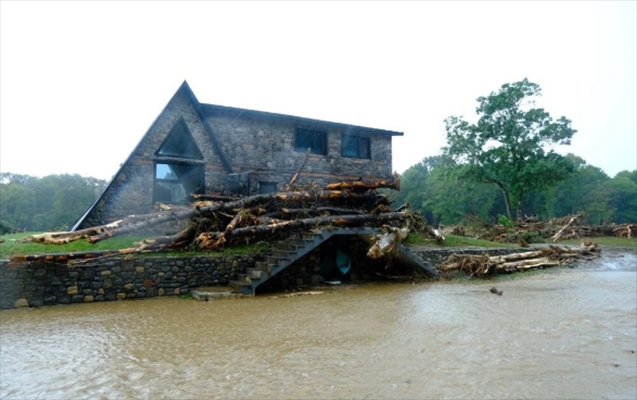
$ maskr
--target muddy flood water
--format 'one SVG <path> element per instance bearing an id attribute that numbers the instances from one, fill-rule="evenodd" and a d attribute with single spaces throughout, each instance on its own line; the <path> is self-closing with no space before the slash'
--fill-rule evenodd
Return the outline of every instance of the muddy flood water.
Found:
<path id="1" fill-rule="evenodd" d="M 85 304 L 0 312 L 0 399 L 321 399 L 344 398 L 369 399 L 490 398 L 602 398 L 637 399 L 637 257 L 631 252 L 606 252 L 600 260 L 582 263 L 576 268 L 562 268 L 488 281 L 456 281 L 419 284 L 378 284 L 338 290 L 321 295 L 268 300 L 264 297 L 204 302 L 172 298 Z M 493 285 L 504 291 L 501 297 L 488 292 Z"/>

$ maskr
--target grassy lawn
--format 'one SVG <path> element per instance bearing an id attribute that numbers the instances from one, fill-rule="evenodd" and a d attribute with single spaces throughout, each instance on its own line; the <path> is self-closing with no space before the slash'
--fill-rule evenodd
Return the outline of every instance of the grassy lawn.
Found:
<path id="1" fill-rule="evenodd" d="M 6 242 L 0 243 L 0 259 L 7 259 L 12 255 L 60 253 L 97 251 L 106 250 L 120 249 L 136 247 L 133 243 L 147 238 L 149 236 L 118 236 L 104 240 L 95 244 L 90 244 L 84 240 L 80 240 L 63 245 L 28 243 L 19 243 L 15 240 L 31 235 L 41 233 L 39 232 L 26 232 L 24 233 L 4 235 L 0 236 Z M 209 255 L 213 254 L 222 255 L 230 255 L 261 252 L 266 250 L 269 246 L 261 244 L 251 244 L 225 249 L 221 251 L 210 252 L 170 251 L 159 253 L 140 254 L 136 256 L 151 256 L 159 254 L 166 256 L 203 255 Z"/>
<path id="2" fill-rule="evenodd" d="M 15 254 L 36 254 L 82 252 L 118 249 L 134 247 L 134 242 L 147 238 L 147 236 L 124 236 L 111 238 L 95 244 L 91 244 L 83 240 L 73 242 L 63 245 L 46 245 L 34 243 L 17 243 L 16 240 L 37 233 L 33 232 L 5 235 L 0 236 L 6 242 L 0 243 L 0 259 L 6 259 Z M 434 240 L 411 233 L 405 241 L 405 245 L 428 247 L 433 249 L 440 248 L 476 247 L 491 248 L 518 248 L 518 244 L 502 243 L 494 242 L 467 237 L 451 235 L 447 235 L 441 245 Z M 267 251 L 271 246 L 262 242 L 258 244 L 248 244 L 225 249 L 221 251 L 208 252 L 174 251 L 159 253 L 141 254 L 137 256 L 150 256 L 161 254 L 165 256 L 210 255 L 232 255 L 263 252 Z M 582 240 L 595 242 L 601 246 L 637 250 L 637 238 L 600 237 L 594 238 L 565 240 L 556 243 L 560 245 L 578 246 Z"/>

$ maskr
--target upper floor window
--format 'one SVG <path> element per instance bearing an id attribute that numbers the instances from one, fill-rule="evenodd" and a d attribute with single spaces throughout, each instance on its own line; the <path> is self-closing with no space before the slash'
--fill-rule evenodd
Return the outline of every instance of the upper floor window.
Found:
<path id="1" fill-rule="evenodd" d="M 156 154 L 159 156 L 167 156 L 184 158 L 197 159 L 201 160 L 203 157 L 190 131 L 186 125 L 183 119 L 180 119 L 173 127 L 160 147 Z"/>
<path id="2" fill-rule="evenodd" d="M 343 135 L 341 139 L 341 155 L 344 157 L 349 157 L 370 159 L 371 157 L 370 138 L 366 137 L 346 135 Z"/>
<path id="3" fill-rule="evenodd" d="M 294 150 L 304 152 L 309 148 L 311 149 L 310 153 L 325 155 L 327 154 L 327 133 L 325 132 L 297 128 L 295 132 Z"/>

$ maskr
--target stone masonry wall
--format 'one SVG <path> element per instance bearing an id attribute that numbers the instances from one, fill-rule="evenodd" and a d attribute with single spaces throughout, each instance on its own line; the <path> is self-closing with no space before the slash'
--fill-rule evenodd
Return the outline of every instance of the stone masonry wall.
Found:
<path id="1" fill-rule="evenodd" d="M 255 117 L 249 118 L 217 112 L 206 119 L 219 139 L 226 154 L 237 172 L 253 171 L 255 182 L 276 182 L 280 190 L 286 185 L 302 163 L 305 157 L 305 152 L 294 151 L 295 129 L 298 125 L 291 119 L 274 120 L 268 117 Z M 359 130 L 356 135 L 371 138 L 371 159 L 341 157 L 341 137 L 347 128 L 330 125 L 304 126 L 304 127 L 327 133 L 327 155 L 311 154 L 298 182 L 300 184 L 315 182 L 322 184 L 344 179 L 356 179 L 360 177 L 373 178 L 387 178 L 392 175 L 391 136 L 367 133 Z M 253 191 L 259 190 L 255 184 L 251 183 Z"/>
<path id="2" fill-rule="evenodd" d="M 246 268 L 254 265 L 254 255 L 205 257 L 141 257 L 128 260 L 124 259 L 113 259 L 90 265 L 79 264 L 27 262 L 12 268 L 7 260 L 0 260 L 0 309 L 8 309 L 18 307 L 90 302 L 181 295 L 186 294 L 194 287 L 226 284 L 240 273 L 245 273 Z"/>
<path id="3" fill-rule="evenodd" d="M 97 205 L 87 217 L 80 228 L 99 225 L 117 220 L 129 215 L 153 212 L 154 203 L 153 194 L 155 162 L 163 162 L 186 161 L 193 164 L 206 165 L 205 174 L 206 186 L 210 187 L 225 174 L 221 167 L 221 163 L 213 148 L 212 144 L 198 115 L 186 93 L 182 91 L 175 95 L 133 151 L 127 160 L 116 174 Z M 205 160 L 182 160 L 171 157 L 161 157 L 155 155 L 173 127 L 180 119 L 184 120 Z"/>
<path id="4" fill-rule="evenodd" d="M 79 228 L 85 228 L 115 221 L 129 215 L 149 213 L 154 210 L 154 167 L 157 162 L 171 163 L 178 162 L 204 165 L 206 191 L 221 190 L 224 186 L 227 175 L 199 116 L 185 91 L 178 91 L 116 174 L 96 206 L 91 211 Z M 277 189 L 283 189 L 302 163 L 306 153 L 294 150 L 295 129 L 298 125 L 294 118 L 282 118 L 253 114 L 240 114 L 219 111 L 213 107 L 204 105 L 207 121 L 215 133 L 232 167 L 234 172 L 251 172 L 251 194 L 257 193 L 260 183 L 277 183 Z M 326 123 L 318 123 L 313 126 L 304 125 L 300 127 L 327 132 L 327 155 L 311 155 L 297 183 L 306 184 L 313 182 L 323 184 L 337 180 L 356 179 L 361 177 L 374 178 L 389 178 L 392 173 L 391 136 L 358 130 L 352 134 L 371 138 L 371 159 L 341 157 L 341 138 L 348 126 Z M 173 127 L 181 118 L 184 122 L 203 156 L 203 160 L 193 160 L 155 155 Z"/>

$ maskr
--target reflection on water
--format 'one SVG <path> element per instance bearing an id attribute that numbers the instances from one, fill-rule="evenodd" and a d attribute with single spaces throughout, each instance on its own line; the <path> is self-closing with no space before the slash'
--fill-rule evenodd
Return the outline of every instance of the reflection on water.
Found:
<path id="1" fill-rule="evenodd" d="M 573 269 L 563 269 L 489 282 L 456 282 L 425 284 L 388 284 L 364 286 L 323 295 L 269 300 L 262 298 L 196 302 L 191 300 L 161 299 L 99 303 L 0 312 L 0 399 L 131 398 L 256 398 L 260 399 L 337 398 L 426 398 L 443 397 L 484 398 L 637 398 L 637 279 L 635 254 L 607 255 L 602 260 Z M 505 293 L 496 297 L 487 290 L 495 284 Z"/>

